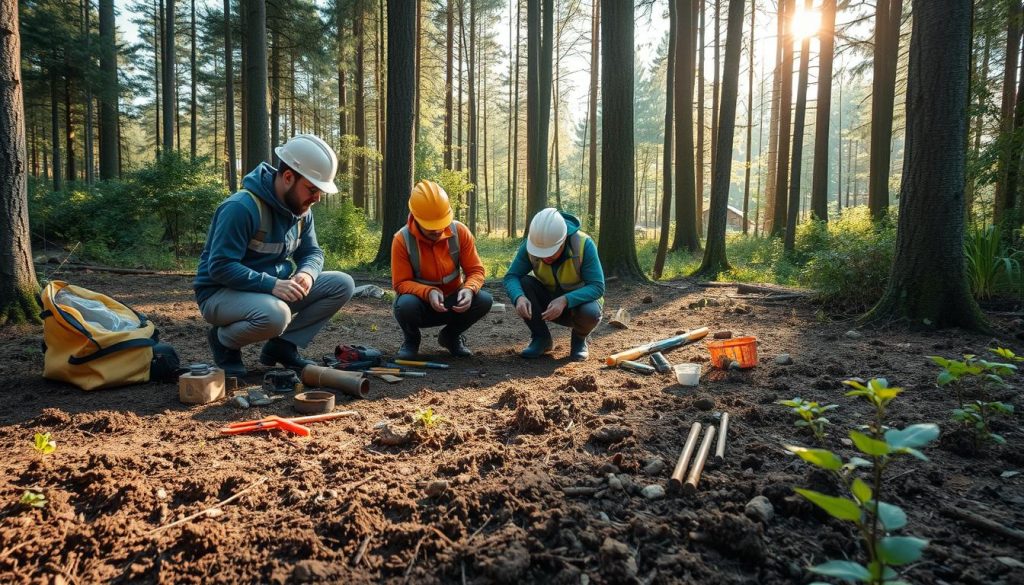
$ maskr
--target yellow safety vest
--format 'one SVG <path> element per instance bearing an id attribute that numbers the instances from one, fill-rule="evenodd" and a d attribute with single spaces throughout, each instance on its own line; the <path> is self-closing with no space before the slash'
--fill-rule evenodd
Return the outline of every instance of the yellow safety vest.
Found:
<path id="1" fill-rule="evenodd" d="M 585 247 L 585 242 L 591 237 L 582 231 L 578 231 L 568 237 L 567 246 L 568 258 L 560 264 L 556 273 L 552 265 L 545 263 L 542 258 L 529 255 L 535 277 L 550 291 L 557 292 L 559 287 L 566 292 L 576 290 L 586 285 L 582 277 L 582 266 Z"/>

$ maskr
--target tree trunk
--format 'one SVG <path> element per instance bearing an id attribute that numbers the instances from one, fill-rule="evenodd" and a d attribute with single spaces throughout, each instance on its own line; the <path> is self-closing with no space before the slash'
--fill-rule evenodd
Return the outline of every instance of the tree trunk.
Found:
<path id="1" fill-rule="evenodd" d="M 993 222 L 998 225 L 1005 224 L 1007 233 L 1018 226 L 1016 205 L 1017 195 L 1017 175 L 1021 158 L 1020 140 L 1015 134 L 1021 123 L 1022 107 L 1016 85 L 1021 33 L 1021 4 L 1019 0 L 1008 0 L 1008 24 L 1007 43 L 1003 83 L 1000 134 L 998 138 L 999 150 L 999 169 L 996 187 Z"/>
<path id="2" fill-rule="evenodd" d="M 771 108 L 769 122 L 769 141 L 764 194 L 765 221 L 761 234 L 774 233 L 773 219 L 776 202 L 776 193 L 778 154 L 778 142 L 780 126 L 779 122 L 781 101 L 782 62 L 785 32 L 785 10 L 786 2 L 779 2 L 777 16 L 777 36 L 775 62 L 772 77 Z M 761 206 L 759 197 L 759 210 Z"/>
<path id="3" fill-rule="evenodd" d="M 375 116 L 376 120 L 376 150 L 382 157 L 385 151 L 386 136 L 383 126 L 386 106 L 385 98 L 386 90 L 383 83 L 384 55 L 384 0 L 378 0 L 377 40 L 375 47 L 375 89 L 377 96 Z M 383 202 L 383 196 L 381 170 L 382 162 L 378 159 L 374 162 L 375 174 L 375 196 L 374 217 L 378 223 L 382 220 L 381 209 Z"/>
<path id="4" fill-rule="evenodd" d="M 676 183 L 675 231 L 671 251 L 686 249 L 691 254 L 700 250 L 700 233 L 697 221 L 701 211 L 697 209 L 696 203 L 700 197 L 696 190 L 694 147 L 694 77 L 697 33 L 694 15 L 695 0 L 674 0 L 677 23 L 676 56 L 674 63 L 674 113 L 676 118 L 675 133 L 675 151 Z"/>
<path id="5" fill-rule="evenodd" d="M 93 122 L 94 112 L 91 85 L 87 80 L 83 80 L 83 85 L 85 89 L 84 120 L 84 139 L 83 162 L 86 182 L 91 185 L 94 181 L 94 147 L 93 140 L 94 126 Z M 81 5 L 82 13 L 82 32 L 84 39 L 86 52 L 88 56 L 89 67 L 93 66 L 91 54 L 91 30 L 90 21 L 91 3 L 83 1 Z"/>
<path id="6" fill-rule="evenodd" d="M 531 0 L 527 0 L 528 67 L 527 94 L 528 101 L 527 124 L 527 207 L 526 224 L 528 225 L 534 214 L 547 206 L 548 196 L 547 178 L 548 174 L 548 140 L 551 99 L 553 33 L 553 0 Z M 632 188 L 627 195 L 632 194 Z"/>
<path id="7" fill-rule="evenodd" d="M 464 80 L 463 71 L 463 65 L 465 58 L 465 49 L 464 0 L 459 0 L 459 37 L 457 61 L 457 80 L 458 86 L 457 93 L 456 114 L 456 133 L 457 131 L 455 158 L 456 156 L 455 168 L 458 172 L 463 170 L 463 155 L 464 151 L 463 130 L 463 101 L 464 91 L 463 84 Z"/>
<path id="8" fill-rule="evenodd" d="M 364 61 L 365 42 L 364 37 L 364 10 L 363 0 L 355 0 L 354 9 L 354 35 L 356 39 L 355 62 L 355 121 L 356 147 L 366 148 L 365 92 L 364 81 L 365 72 Z M 353 204 L 360 209 L 366 210 L 366 185 L 367 179 L 366 158 L 358 150 L 353 158 Z"/>
<path id="9" fill-rule="evenodd" d="M 509 1 L 509 80 L 507 134 L 507 142 L 508 146 L 506 160 L 506 237 L 510 237 L 511 221 L 511 213 L 513 193 L 513 180 L 512 176 L 514 172 L 513 159 L 513 152 L 515 148 L 515 142 L 513 138 L 513 125 L 519 123 L 515 118 L 513 106 L 514 101 L 513 92 L 519 89 L 513 85 L 514 74 L 513 70 L 517 63 L 512 56 L 512 46 L 518 46 L 518 40 L 514 36 L 513 22 L 512 11 L 514 6 L 518 10 L 518 2 Z"/>
<path id="10" fill-rule="evenodd" d="M 467 194 L 469 201 L 468 227 L 472 233 L 476 233 L 477 228 L 478 205 L 477 200 L 478 191 L 477 187 L 478 181 L 478 127 L 476 89 L 476 0 L 468 0 L 470 17 L 468 55 L 469 59 L 467 72 L 468 78 L 468 155 L 469 181 L 473 186 Z"/>
<path id="11" fill-rule="evenodd" d="M 392 237 L 405 223 L 408 215 L 407 204 L 412 185 L 414 164 L 413 147 L 415 111 L 414 107 L 415 77 L 415 59 L 416 9 L 414 3 L 393 0 L 387 3 L 387 82 L 386 130 L 389 134 L 384 143 L 386 150 L 384 154 L 385 165 L 383 182 L 382 234 L 374 265 L 381 267 L 390 266 Z"/>
<path id="12" fill-rule="evenodd" d="M 346 3 L 337 2 L 336 23 L 337 29 L 338 61 L 337 65 L 339 101 L 339 134 L 340 142 L 344 145 L 344 136 L 348 133 L 347 118 L 347 81 L 345 39 L 344 33 L 346 26 L 345 11 Z M 347 178 L 349 171 L 349 161 L 350 155 L 347 147 L 339 151 L 339 166 L 338 170 L 339 176 L 343 178 L 342 182 L 350 188 Z M 295 134 L 295 130 L 293 127 L 290 133 Z M 294 100 L 291 107 L 294 112 Z"/>
<path id="13" fill-rule="evenodd" d="M 704 74 L 705 62 L 704 56 L 706 7 L 703 0 L 695 0 L 693 10 L 698 11 L 699 32 L 694 39 L 698 43 L 696 72 L 697 86 L 697 129 L 696 160 L 695 164 L 696 172 L 695 211 L 695 227 L 698 240 L 704 231 L 703 220 L 704 181 L 705 141 L 706 116 L 705 109 L 705 84 L 706 78 Z"/>
<path id="14" fill-rule="evenodd" d="M 517 6 L 515 43 L 516 47 L 515 60 L 515 93 L 513 141 L 511 147 L 513 151 L 512 187 L 510 195 L 509 218 L 509 237 L 517 239 L 517 221 L 519 165 L 519 113 L 521 92 L 520 79 L 521 62 L 520 58 L 521 40 L 521 17 L 522 9 L 521 0 L 516 0 Z"/>
<path id="15" fill-rule="evenodd" d="M 951 326 L 987 330 L 987 324 L 970 292 L 966 274 L 963 247 L 964 226 L 963 195 L 965 180 L 970 41 L 972 8 L 970 0 L 951 0 L 940 3 L 927 0 L 914 0 L 906 108 L 906 141 L 895 254 L 887 287 L 881 300 L 865 318 L 870 321 L 889 322 L 895 319 L 906 319 L 911 326 L 940 327 Z"/>
<path id="16" fill-rule="evenodd" d="M 971 159 L 977 161 L 981 151 L 981 140 L 983 132 L 983 123 L 986 92 L 978 92 L 978 102 L 976 108 L 974 128 L 974 141 Z M 975 197 L 977 176 L 977 171 L 968 173 L 965 197 L 965 212 L 970 219 Z M 984 37 L 983 55 L 981 72 L 978 81 L 983 85 L 988 83 L 991 37 L 986 30 Z"/>
<path id="17" fill-rule="evenodd" d="M 599 69 L 600 8 L 602 3 L 598 0 L 594 0 L 594 4 L 591 31 L 591 63 L 590 86 L 588 119 L 589 131 L 589 161 L 587 218 L 586 223 L 587 229 L 595 230 L 597 226 L 597 177 L 598 173 L 597 156 L 597 108 Z"/>
<path id="18" fill-rule="evenodd" d="M 782 12 L 779 19 L 784 19 L 780 26 L 784 29 L 782 33 L 782 68 L 780 76 L 780 97 L 776 176 L 775 181 L 775 199 L 772 214 L 770 234 L 774 236 L 782 235 L 786 225 L 787 197 L 787 180 L 789 173 L 791 128 L 792 88 L 792 74 L 794 58 L 791 33 L 789 25 L 792 21 L 795 13 L 795 0 L 784 0 Z"/>
<path id="19" fill-rule="evenodd" d="M 889 203 L 889 179 L 896 73 L 899 50 L 899 35 L 903 0 L 878 0 L 876 4 L 875 27 L 874 68 L 872 86 L 871 133 L 868 196 L 868 203 L 872 218 L 881 219 L 886 213 Z"/>
<path id="20" fill-rule="evenodd" d="M 76 164 L 74 143 L 75 137 L 73 114 L 73 109 L 71 97 L 71 73 L 67 55 L 65 53 L 64 82 L 65 146 L 65 151 L 67 159 L 66 172 L 66 178 L 69 182 L 77 180 Z"/>
<path id="21" fill-rule="evenodd" d="M 711 168 L 714 169 L 717 154 L 718 114 L 719 109 L 720 63 L 720 22 L 721 0 L 714 0 L 713 4 L 715 13 L 714 18 L 714 51 L 713 62 L 714 68 L 712 92 L 713 96 L 711 114 Z"/>
<path id="22" fill-rule="evenodd" d="M 261 0 L 243 0 L 246 4 L 246 41 L 245 45 L 246 59 L 246 76 L 247 92 L 245 105 L 246 115 L 246 169 L 253 169 L 265 162 L 270 162 L 270 148 L 267 100 L 267 84 L 268 72 L 266 22 L 266 3 Z"/>
<path id="23" fill-rule="evenodd" d="M 423 0 L 416 0 L 416 23 L 415 46 L 415 93 L 414 116 L 414 144 L 420 142 L 421 110 L 421 86 L 422 58 L 421 60 L 423 28 L 422 6 Z"/>
<path id="24" fill-rule="evenodd" d="M 154 45 L 154 110 L 155 132 L 155 148 L 156 158 L 160 158 L 162 150 L 161 125 L 161 98 L 162 92 L 161 85 L 162 73 L 161 62 L 164 56 L 163 42 L 164 14 L 164 7 L 163 0 L 154 0 L 154 29 L 153 33 Z"/>
<path id="25" fill-rule="evenodd" d="M 232 193 L 238 190 L 236 141 L 235 136 L 235 118 L 233 56 L 231 25 L 230 0 L 224 0 L 225 50 L 225 78 L 226 82 L 225 97 L 225 132 L 226 162 L 228 169 L 228 187 Z"/>
<path id="26" fill-rule="evenodd" d="M 102 92 L 100 98 L 100 118 L 99 171 L 101 180 L 110 180 L 119 176 L 118 144 L 117 133 L 119 114 L 118 102 L 119 90 L 117 67 L 117 48 L 115 42 L 115 22 L 113 0 L 99 0 L 99 30 L 101 46 L 100 68 L 102 81 Z"/>
<path id="27" fill-rule="evenodd" d="M 674 97 L 674 78 L 679 20 L 677 14 L 677 1 L 669 0 L 669 34 L 666 73 L 666 90 L 664 124 L 663 153 L 663 162 L 662 169 L 663 177 L 662 212 L 660 226 L 659 241 L 652 273 L 653 279 L 658 280 L 662 276 L 668 247 L 671 215 L 670 210 L 672 195 L 672 161 Z M 689 42 L 689 36 L 684 34 L 684 42 Z M 678 2 L 684 4 L 683 9 L 688 10 L 684 2 Z"/>
<path id="28" fill-rule="evenodd" d="M 487 151 L 488 144 L 487 133 L 487 79 L 486 50 L 485 44 L 481 43 L 479 56 L 480 58 L 480 77 L 482 88 L 482 117 L 480 118 L 482 122 L 482 140 L 483 164 L 482 164 L 484 184 L 485 223 L 486 227 L 486 232 L 489 236 L 492 227 L 490 206 L 488 164 Z"/>
<path id="29" fill-rule="evenodd" d="M 695 275 L 712 279 L 722 272 L 730 269 L 726 254 L 725 235 L 726 231 L 733 145 L 738 90 L 739 68 L 743 31 L 744 0 L 729 0 L 721 105 L 718 115 L 719 123 L 719 134 L 716 144 L 720 151 L 716 155 L 708 222 L 708 231 L 703 260 Z"/>
<path id="30" fill-rule="evenodd" d="M 822 7 L 822 26 L 819 35 L 819 70 L 817 86 L 817 102 L 811 200 L 811 216 L 823 221 L 828 221 L 828 189 L 832 74 L 834 43 L 834 31 L 836 15 L 836 0 L 824 0 Z"/>
<path id="31" fill-rule="evenodd" d="M 190 158 L 194 161 L 197 155 L 197 84 L 196 80 L 197 72 L 196 47 L 196 15 L 195 0 L 191 0 L 191 38 L 190 71 L 191 90 L 190 97 Z"/>
<path id="32" fill-rule="evenodd" d="M 268 23 L 272 23 L 270 27 L 271 41 L 270 68 L 270 146 L 276 146 L 281 144 L 280 113 L 280 78 L 281 40 L 280 29 L 282 25 L 280 15 L 274 3 L 270 3 L 273 13 L 268 15 Z M 279 160 L 276 154 L 271 154 L 272 163 L 275 167 L 279 166 Z"/>
<path id="33" fill-rule="evenodd" d="M 52 67 L 50 77 L 51 121 L 52 171 L 53 183 L 52 187 L 54 191 L 63 191 L 63 179 L 62 158 L 60 143 L 59 111 L 58 102 L 58 71 L 56 67 Z"/>
<path id="34" fill-rule="evenodd" d="M 744 183 L 742 230 L 744 235 L 748 235 L 748 217 L 750 193 L 752 141 L 753 87 L 755 28 L 756 0 L 751 0 L 751 29 L 748 51 L 748 93 L 747 108 L 745 172 Z"/>
<path id="35" fill-rule="evenodd" d="M 164 0 L 166 7 L 164 18 L 162 68 L 163 128 L 163 153 L 170 153 L 174 148 L 175 105 L 176 101 L 175 72 L 175 0 Z"/>
<path id="36" fill-rule="evenodd" d="M 446 72 L 445 95 L 444 148 L 444 169 L 453 169 L 453 153 L 452 149 L 453 129 L 453 100 L 454 34 L 454 11 L 453 0 L 447 0 L 446 13 Z"/>
<path id="37" fill-rule="evenodd" d="M 809 70 L 810 35 L 802 38 L 801 47 L 799 76 L 797 86 L 797 98 L 793 136 L 793 144 L 788 206 L 786 221 L 786 230 L 784 240 L 784 251 L 793 252 L 795 244 L 795 233 L 800 213 L 802 161 L 802 153 L 805 123 Z M 805 0 L 804 11 L 809 12 L 811 8 L 812 0 Z"/>
<path id="38" fill-rule="evenodd" d="M 632 216 L 635 159 L 634 144 L 634 3 L 617 0 L 601 0 L 603 16 L 601 21 L 602 55 L 602 97 L 603 109 L 602 142 L 603 146 L 601 179 L 602 185 L 601 218 L 609 221 L 600 221 L 599 253 L 605 274 L 634 279 L 644 279 L 637 259 L 633 226 L 622 218 Z"/>
<path id="39" fill-rule="evenodd" d="M 35 298 L 39 290 L 32 257 L 28 208 L 26 149 L 18 8 L 18 3 L 11 0 L 2 0 L 0 4 L 0 326 L 21 323 L 39 323 L 40 306 Z"/>

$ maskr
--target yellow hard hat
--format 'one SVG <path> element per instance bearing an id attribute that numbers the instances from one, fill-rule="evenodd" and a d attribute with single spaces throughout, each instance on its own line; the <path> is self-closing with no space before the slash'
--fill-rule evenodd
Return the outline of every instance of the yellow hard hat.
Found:
<path id="1" fill-rule="evenodd" d="M 410 196 L 408 205 L 411 213 L 416 220 L 425 230 L 442 230 L 451 224 L 453 217 L 453 212 L 450 205 L 448 195 L 442 187 L 433 181 L 421 180 L 414 187 Z"/>

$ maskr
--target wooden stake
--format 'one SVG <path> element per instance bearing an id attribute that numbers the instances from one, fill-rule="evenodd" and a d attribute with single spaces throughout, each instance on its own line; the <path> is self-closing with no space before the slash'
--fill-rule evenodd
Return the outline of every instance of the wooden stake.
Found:
<path id="1" fill-rule="evenodd" d="M 684 493 L 689 494 L 695 494 L 702 471 L 707 459 L 716 430 L 715 426 L 709 426 L 706 431 L 698 452 L 683 488 Z"/>
<path id="2" fill-rule="evenodd" d="M 717 442 L 714 459 L 718 463 L 722 462 L 724 459 L 729 421 L 729 415 L 726 411 L 722 416 L 720 424 L 720 429 Z"/>
<path id="3" fill-rule="evenodd" d="M 687 465 L 692 455 L 696 445 L 696 441 L 701 431 L 701 424 L 695 421 L 692 425 L 679 458 L 669 481 L 669 491 L 678 491 L 682 485 Z"/>

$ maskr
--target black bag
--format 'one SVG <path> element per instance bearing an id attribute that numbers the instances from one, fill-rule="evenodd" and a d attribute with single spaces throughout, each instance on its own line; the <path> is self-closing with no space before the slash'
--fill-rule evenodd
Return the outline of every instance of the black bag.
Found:
<path id="1" fill-rule="evenodd" d="M 150 381 L 159 382 L 175 382 L 180 374 L 184 373 L 186 370 L 181 367 L 180 359 L 174 348 L 168 344 L 164 343 L 157 343 L 153 348 L 153 356 L 150 369 Z"/>

